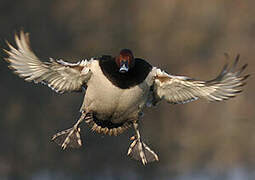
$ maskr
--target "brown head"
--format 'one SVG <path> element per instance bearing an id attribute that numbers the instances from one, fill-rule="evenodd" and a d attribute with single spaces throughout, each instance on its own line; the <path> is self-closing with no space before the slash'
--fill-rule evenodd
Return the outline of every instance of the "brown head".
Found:
<path id="1" fill-rule="evenodd" d="M 131 50 L 127 49 L 122 49 L 120 52 L 120 53 L 115 59 L 117 65 L 119 69 L 120 74 L 121 73 L 125 73 L 128 72 L 130 68 L 132 68 L 135 64 L 135 62 L 133 54 Z"/>

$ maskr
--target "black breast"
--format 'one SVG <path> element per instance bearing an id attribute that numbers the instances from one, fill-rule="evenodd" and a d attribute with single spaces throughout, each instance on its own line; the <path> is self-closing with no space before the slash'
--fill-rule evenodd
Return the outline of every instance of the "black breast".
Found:
<path id="1" fill-rule="evenodd" d="M 116 64 L 114 59 L 110 56 L 102 56 L 100 59 L 99 64 L 101 69 L 103 73 L 107 78 L 110 81 L 116 86 L 122 89 L 127 89 L 137 85 L 141 83 L 145 80 L 152 68 L 152 67 L 149 63 L 142 59 L 136 58 L 134 67 L 133 67 L 126 73 L 120 73 L 117 64 Z"/>

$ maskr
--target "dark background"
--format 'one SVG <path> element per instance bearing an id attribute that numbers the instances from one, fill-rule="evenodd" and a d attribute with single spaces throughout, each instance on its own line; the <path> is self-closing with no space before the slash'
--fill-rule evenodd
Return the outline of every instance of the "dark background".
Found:
<path id="1" fill-rule="evenodd" d="M 83 147 L 77 150 L 69 150 L 63 151 L 49 140 L 51 136 L 58 131 L 71 127 L 79 116 L 79 108 L 82 102 L 83 94 L 76 93 L 59 95 L 42 85 L 25 82 L 16 76 L 7 68 L 8 64 L 1 59 L 6 56 L 1 50 L 0 73 L 0 179 L 33 179 L 37 180 L 70 179 L 171 179 L 181 180 L 200 179 L 255 179 L 255 149 L 254 76 L 250 78 L 244 92 L 237 97 L 226 102 L 218 103 L 208 103 L 202 100 L 183 105 L 170 105 L 164 102 L 155 108 L 145 110 L 145 114 L 141 128 L 142 135 L 149 146 L 159 154 L 160 162 L 152 163 L 145 167 L 139 162 L 131 160 L 125 155 L 130 142 L 129 138 L 132 134 L 132 130 L 117 137 L 102 136 L 92 132 L 84 125 L 82 129 Z M 231 63 L 237 54 L 241 53 L 241 64 L 250 63 L 247 72 L 253 75 L 254 70 L 255 40 L 255 1 L 251 0 L 242 1 L 236 0 L 195 0 L 191 1 L 177 0 L 150 0 L 128 1 L 106 0 L 43 0 L 0 0 L 0 48 L 6 48 L 5 39 L 14 44 L 13 38 L 14 34 L 22 29 L 30 34 L 32 48 L 42 60 L 47 61 L 48 57 L 59 58 L 72 62 L 103 54 L 117 54 L 121 48 L 128 48 L 132 49 L 136 57 L 145 58 L 152 64 L 174 74 L 189 76 L 203 80 L 212 79 L 218 74 L 225 63 Z M 229 61 L 224 56 L 225 52 L 230 53 Z"/>

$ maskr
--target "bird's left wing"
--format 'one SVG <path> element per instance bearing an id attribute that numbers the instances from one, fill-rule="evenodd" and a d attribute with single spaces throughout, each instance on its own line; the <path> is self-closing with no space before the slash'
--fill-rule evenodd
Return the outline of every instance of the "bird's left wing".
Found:
<path id="1" fill-rule="evenodd" d="M 250 75 L 242 76 L 241 74 L 247 66 L 247 63 L 240 69 L 236 71 L 236 66 L 238 62 L 239 56 L 238 55 L 233 65 L 229 69 L 226 64 L 223 69 L 219 75 L 214 79 L 209 81 L 205 81 L 197 80 L 187 77 L 183 76 L 176 76 L 168 74 L 165 72 L 158 69 L 155 70 L 153 95 L 154 99 L 154 104 L 164 98 L 167 102 L 175 104 L 185 103 L 202 98 L 206 99 L 210 101 L 220 101 L 228 99 L 235 96 L 242 91 L 241 87 L 245 84 L 244 80 Z"/>
<path id="2" fill-rule="evenodd" d="M 62 60 L 58 60 L 50 59 L 50 62 L 42 62 L 33 52 L 30 47 L 29 37 L 27 33 L 26 34 L 21 30 L 20 37 L 15 34 L 15 40 L 17 45 L 17 49 L 15 48 L 7 42 L 8 47 L 9 46 L 10 50 L 4 50 L 10 56 L 4 59 L 11 64 L 9 66 L 17 75 L 23 78 L 27 81 L 33 81 L 36 83 L 42 83 L 47 85 L 57 92 L 63 93 L 64 92 L 80 91 L 84 85 L 88 82 L 92 73 L 90 70 L 91 61 L 83 60 L 76 63 L 67 63 Z"/>

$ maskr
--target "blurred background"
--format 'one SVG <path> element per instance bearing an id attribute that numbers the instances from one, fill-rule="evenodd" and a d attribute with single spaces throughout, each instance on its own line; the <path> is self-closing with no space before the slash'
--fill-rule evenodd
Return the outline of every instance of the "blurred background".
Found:
<path id="1" fill-rule="evenodd" d="M 132 129 L 117 137 L 103 136 L 90 131 L 84 123 L 82 127 L 83 146 L 79 149 L 62 151 L 58 146 L 50 141 L 51 136 L 58 131 L 71 127 L 79 116 L 79 110 L 84 94 L 76 93 L 60 95 L 45 86 L 26 82 L 15 75 L 7 68 L 8 64 L 2 60 L 6 56 L 2 50 L 0 56 L 0 100 L 0 179 L 6 180 L 19 179 L 37 180 L 102 179 L 110 180 L 121 179 L 172 179 L 176 180 L 219 179 L 255 179 L 255 115 L 254 76 L 250 77 L 248 83 L 243 92 L 235 98 L 225 102 L 217 103 L 208 103 L 202 100 L 183 105 L 171 105 L 163 102 L 156 108 L 146 109 L 144 118 L 141 124 L 141 133 L 146 143 L 159 154 L 160 161 L 150 164 L 145 167 L 139 162 L 130 159 L 126 155 L 130 142 L 129 138 L 133 133 Z M 251 0 L 242 1 L 236 0 L 196 0 L 187 2 L 183 0 L 143 0 L 137 1 L 97 0 L 21 0 L 0 0 L 0 48 L 7 48 L 5 40 L 14 43 L 14 33 L 23 30 L 30 33 L 32 48 L 42 60 L 47 61 L 49 57 L 74 62 L 82 59 L 105 54 L 117 54 L 121 48 L 131 48 L 136 56 L 147 59 L 150 63 L 163 69 L 172 74 L 184 75 L 204 80 L 214 79 L 225 63 L 232 63 L 237 53 L 241 54 L 240 66 L 245 63 L 249 63 L 246 73 L 253 74 L 255 65 L 254 57 L 255 53 L 255 1 Z M 228 53 L 230 58 L 226 59 L 223 53 Z"/>

